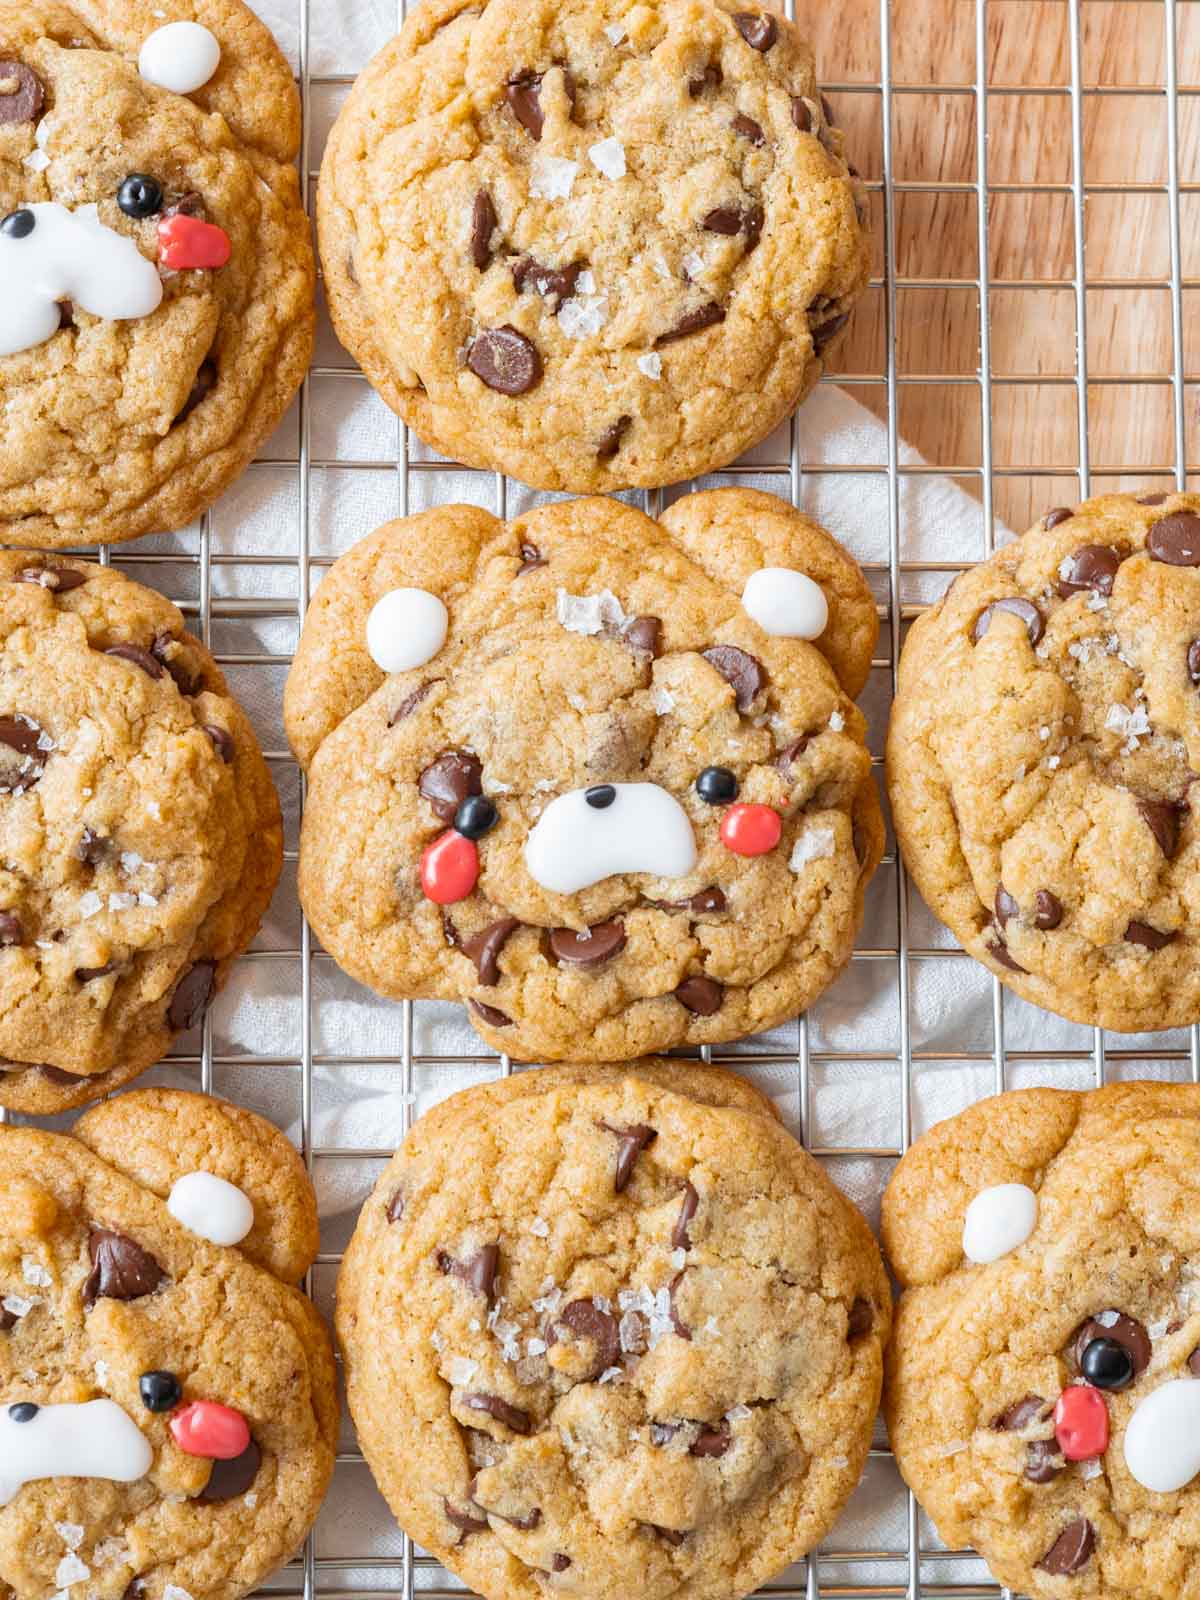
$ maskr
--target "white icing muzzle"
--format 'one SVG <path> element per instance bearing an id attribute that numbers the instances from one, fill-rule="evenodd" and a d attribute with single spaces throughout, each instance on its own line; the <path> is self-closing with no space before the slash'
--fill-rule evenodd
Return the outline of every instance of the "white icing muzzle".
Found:
<path id="1" fill-rule="evenodd" d="M 131 1483 L 147 1475 L 154 1457 L 149 1442 L 123 1409 L 111 1400 L 101 1399 L 79 1404 L 58 1404 L 39 1406 L 19 1402 L 0 1408 L 0 1505 L 7 1505 L 23 1485 L 38 1480 L 58 1477 L 95 1478 Z M 26 1411 L 33 1412 L 25 1422 L 15 1419 Z"/>
<path id="2" fill-rule="evenodd" d="M 676 799 L 661 786 L 650 783 L 617 783 L 568 792 L 552 801 L 530 833 L 525 846 L 525 863 L 535 881 L 549 891 L 572 895 L 613 875 L 639 872 L 667 878 L 685 877 L 696 866 L 697 852 L 690 820 Z"/>

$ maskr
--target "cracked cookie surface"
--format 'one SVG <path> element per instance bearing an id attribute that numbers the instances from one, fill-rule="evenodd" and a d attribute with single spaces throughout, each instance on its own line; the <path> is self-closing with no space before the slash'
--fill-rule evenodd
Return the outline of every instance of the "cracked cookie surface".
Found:
<path id="1" fill-rule="evenodd" d="M 0 1081 L 0 1105 L 40 1114 L 68 1109 L 122 1085 L 161 1058 L 175 1035 L 194 1026 L 259 926 L 282 868 L 282 832 L 277 795 L 253 731 L 206 648 L 188 632 L 177 607 L 111 568 L 8 551 L 0 555 Z"/>
<path id="2" fill-rule="evenodd" d="M 863 1219 L 780 1125 L 769 1101 L 741 1078 L 697 1063 L 656 1061 L 624 1067 L 542 1068 L 455 1096 L 419 1121 L 367 1202 L 338 1280 L 338 1330 L 346 1357 L 349 1400 L 369 1464 L 395 1515 L 420 1544 L 489 1600 L 563 1593 L 595 1600 L 635 1593 L 649 1600 L 707 1600 L 747 1593 L 818 1543 L 857 1482 L 869 1447 L 891 1304 L 876 1245 Z"/>
<path id="3" fill-rule="evenodd" d="M 448 507 L 382 528 L 340 559 L 315 595 L 286 692 L 285 727 L 310 780 L 301 845 L 300 897 L 325 947 L 349 974 L 391 997 L 462 998 L 486 1040 L 525 1059 L 627 1059 L 656 1049 L 744 1037 L 794 1017 L 831 983 L 848 960 L 884 835 L 862 717 L 853 702 L 869 671 L 877 624 L 874 601 L 855 562 L 822 530 L 770 495 L 730 489 L 680 500 L 658 524 L 616 501 L 553 504 L 508 524 L 472 507 Z M 792 583 L 805 604 L 769 625 L 817 628 L 823 606 L 829 619 L 813 638 L 768 633 L 739 599 L 754 574 L 766 571 L 773 597 Z M 422 661 L 395 655 L 430 625 Z"/>
<path id="4" fill-rule="evenodd" d="M 425 441 L 452 459 L 509 473 L 537 487 L 584 492 L 660 485 L 711 472 L 761 440 L 809 393 L 868 276 L 868 250 L 841 138 L 817 87 L 811 51 L 784 17 L 727 0 L 659 0 L 632 7 L 614 0 L 426 0 L 360 77 L 332 133 L 322 168 L 318 217 L 325 279 L 337 332 L 385 399 Z"/>
<path id="5" fill-rule="evenodd" d="M 84 1115 L 70 1137 L 22 1128 L 0 1128 L 0 1594 L 6 1600 L 40 1600 L 48 1594 L 116 1600 L 131 1594 L 150 1600 L 237 1600 L 293 1555 L 313 1522 L 331 1476 L 337 1437 L 336 1376 L 328 1334 L 312 1305 L 295 1287 L 317 1252 L 316 1202 L 301 1161 L 282 1134 L 253 1114 L 198 1095 L 137 1090 Z M 217 1245 L 203 1231 L 222 1221 L 230 1197 L 254 1219 L 237 1244 Z M 219 1191 L 215 1203 L 181 1204 L 185 1185 L 202 1172 Z M 239 1436 L 214 1460 L 211 1429 L 217 1422 Z"/>
<path id="6" fill-rule="evenodd" d="M 1132 1083 L 1083 1094 L 1037 1089 L 996 1096 L 939 1125 L 905 1156 L 883 1200 L 883 1238 L 892 1269 L 904 1289 L 888 1356 L 885 1404 L 890 1437 L 900 1470 L 951 1548 L 976 1548 L 1001 1584 L 1040 1600 L 1076 1595 L 1102 1600 L 1193 1600 L 1200 1592 L 1190 1531 L 1200 1507 L 1200 1459 L 1179 1461 L 1195 1450 L 1195 1408 L 1200 1398 L 1200 1254 L 1195 1177 L 1200 1149 L 1200 1091 L 1190 1085 Z M 969 1207 L 1018 1184 L 1036 1195 L 1036 1223 L 1022 1243 L 986 1265 L 964 1256 L 964 1222 Z M 1161 1412 L 1164 1401 L 1187 1431 Z"/>
<path id="7" fill-rule="evenodd" d="M 0 540 L 44 548 L 116 541 L 184 526 L 205 510 L 243 469 L 281 418 L 305 372 L 314 331 L 314 263 L 293 162 L 299 147 L 299 100 L 288 66 L 266 28 L 240 0 L 196 0 L 186 5 L 142 0 L 6 4 L 0 17 L 0 218 L 0 274 L 5 312 L 0 381 Z M 138 71 L 142 47 L 182 20 L 207 32 L 220 57 L 209 77 L 186 95 L 158 85 Z M 166 46 L 144 68 L 177 81 L 193 65 L 188 45 Z M 122 303 L 139 274 L 148 281 L 133 304 Z"/>
<path id="8" fill-rule="evenodd" d="M 1190 1024 L 1200 1017 L 1200 835 L 1195 820 L 1200 753 L 1200 496 L 1107 496 L 1050 512 L 1035 529 L 959 579 L 908 634 L 888 743 L 889 787 L 898 836 L 907 865 L 927 902 L 967 949 L 1019 995 L 1075 1021 L 1131 1032 Z"/>

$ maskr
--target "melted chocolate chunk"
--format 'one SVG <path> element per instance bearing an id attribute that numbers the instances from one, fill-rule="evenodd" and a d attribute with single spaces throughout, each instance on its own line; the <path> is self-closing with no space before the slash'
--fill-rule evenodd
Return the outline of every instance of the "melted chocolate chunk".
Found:
<path id="1" fill-rule="evenodd" d="M 90 1310 L 99 1298 L 108 1298 L 121 1301 L 131 1301 L 153 1293 L 164 1280 L 165 1274 L 157 1261 L 130 1238 L 114 1230 L 94 1227 L 89 1234 L 88 1245 L 92 1268 L 84 1286 L 83 1297 L 84 1308 Z"/>
<path id="2" fill-rule="evenodd" d="M 1169 860 L 1175 856 L 1178 848 L 1181 825 L 1185 809 L 1173 803 L 1153 800 L 1138 800 L 1138 811 L 1154 836 L 1164 856 Z"/>
<path id="3" fill-rule="evenodd" d="M 534 344 L 523 334 L 509 324 L 498 328 L 483 331 L 472 340 L 467 352 L 467 366 L 489 389 L 513 398 L 529 393 L 541 382 L 544 370 L 541 356 Z"/>
<path id="4" fill-rule="evenodd" d="M 20 946 L 24 941 L 23 925 L 19 916 L 11 912 L 5 911 L 0 913 L 0 947 L 7 947 Z"/>
<path id="5" fill-rule="evenodd" d="M 485 1004 L 472 998 L 469 1003 L 471 1007 L 484 1023 L 494 1028 L 504 1028 L 512 1025 L 513 1019 L 505 1013 L 497 1008 Z"/>
<path id="6" fill-rule="evenodd" d="M 805 753 L 811 742 L 811 735 L 802 735 L 779 751 L 773 759 L 773 766 L 786 778 L 795 762 Z"/>
<path id="7" fill-rule="evenodd" d="M 1018 617 L 1025 625 L 1031 646 L 1036 646 L 1043 636 L 1044 622 L 1040 611 L 1032 602 L 1018 597 L 1007 597 L 989 604 L 977 617 L 972 630 L 972 639 L 976 644 L 985 636 L 989 629 L 994 616 L 998 612 L 1008 612 Z"/>
<path id="8" fill-rule="evenodd" d="M 182 694 L 191 698 L 202 691 L 203 685 L 202 680 L 190 672 L 182 655 L 170 655 L 172 645 L 183 643 L 169 634 L 163 633 L 156 636 L 151 647 L 151 654 L 166 670 Z"/>
<path id="9" fill-rule="evenodd" d="M 1177 936 L 1175 931 L 1161 931 L 1144 922 L 1134 919 L 1128 923 L 1124 936 L 1126 941 L 1152 952 L 1157 952 L 1174 942 Z"/>
<path id="10" fill-rule="evenodd" d="M 692 1250 L 692 1241 L 690 1235 L 690 1225 L 698 1212 L 699 1194 L 690 1181 L 685 1184 L 680 1212 L 672 1233 L 672 1249 Z"/>
<path id="11" fill-rule="evenodd" d="M 621 630 L 621 639 L 633 648 L 646 653 L 657 659 L 661 651 L 662 624 L 660 618 L 653 616 L 641 616 L 631 619 Z"/>
<path id="12" fill-rule="evenodd" d="M 761 663 L 752 655 L 734 646 L 719 645 L 702 652 L 703 657 L 734 689 L 737 708 L 740 713 L 746 713 L 766 682 L 766 673 Z"/>
<path id="13" fill-rule="evenodd" d="M 704 68 L 703 76 L 690 79 L 688 85 L 689 96 L 694 99 L 698 98 L 708 89 L 717 89 L 723 84 L 723 72 L 720 66 L 716 64 L 710 64 Z"/>
<path id="14" fill-rule="evenodd" d="M 855 1341 L 870 1332 L 874 1325 L 874 1309 L 871 1302 L 859 1296 L 852 1304 L 848 1315 L 847 1336 L 848 1341 Z"/>
<path id="15" fill-rule="evenodd" d="M 669 1286 L 670 1316 L 674 1330 L 678 1337 L 688 1342 L 692 1341 L 692 1331 L 682 1320 L 676 1305 L 676 1297 L 686 1275 L 687 1268 L 683 1268 L 675 1277 Z"/>
<path id="16" fill-rule="evenodd" d="M 1111 1326 L 1104 1325 L 1111 1320 L 1111 1313 L 1100 1313 L 1106 1318 L 1104 1323 L 1094 1318 L 1087 1321 L 1078 1329 L 1071 1342 L 1071 1359 L 1077 1371 L 1081 1369 L 1083 1354 L 1089 1344 L 1098 1339 L 1106 1339 L 1120 1346 L 1131 1358 L 1134 1379 L 1149 1366 L 1152 1352 L 1151 1340 L 1145 1327 L 1135 1318 L 1119 1313 Z"/>
<path id="17" fill-rule="evenodd" d="M 443 1498 L 443 1508 L 445 1517 L 454 1527 L 467 1536 L 477 1533 L 488 1531 L 489 1524 L 485 1518 L 477 1518 L 468 1511 L 457 1509 L 448 1498 Z"/>
<path id="18" fill-rule="evenodd" d="M 468 1409 L 489 1415 L 515 1433 L 526 1435 L 531 1432 L 532 1422 L 529 1414 L 494 1395 L 479 1393 L 465 1396 L 462 1403 Z"/>
<path id="19" fill-rule="evenodd" d="M 388 728 L 394 727 L 413 713 L 442 679 L 431 679 L 420 685 L 403 700 L 389 718 Z"/>
<path id="20" fill-rule="evenodd" d="M 655 347 L 660 349 L 672 343 L 724 322 L 727 314 L 724 307 L 714 302 L 698 308 L 685 314 L 672 329 L 658 336 L 655 342 Z"/>
<path id="21" fill-rule="evenodd" d="M 826 320 L 811 330 L 814 350 L 818 354 L 822 353 L 847 324 L 849 320 L 849 313 L 845 312 Z"/>
<path id="22" fill-rule="evenodd" d="M 571 1558 L 563 1553 L 560 1552 L 553 1554 L 551 1570 L 556 1573 L 560 1573 L 569 1569 L 572 1564 Z"/>
<path id="23" fill-rule="evenodd" d="M 138 667 L 153 679 L 161 679 L 164 675 L 164 669 L 161 663 L 149 652 L 131 643 L 123 643 L 108 648 L 103 652 L 107 655 L 126 661 Z"/>
<path id="24" fill-rule="evenodd" d="M 675 998 L 692 1014 L 702 1017 L 709 1017 L 716 1014 L 722 1007 L 725 991 L 723 985 L 711 978 L 703 975 L 697 975 L 685 979 L 674 992 Z"/>
<path id="25" fill-rule="evenodd" d="M 46 565 L 46 566 L 24 568 L 13 581 L 24 583 L 35 584 L 51 592 L 59 594 L 69 592 L 88 582 L 87 575 L 72 568 Z"/>
<path id="26" fill-rule="evenodd" d="M 1043 519 L 1043 527 L 1048 531 L 1073 517 L 1074 513 L 1073 509 L 1065 507 L 1057 507 L 1046 513 Z"/>
<path id="27" fill-rule="evenodd" d="M 0 1307 L 0 1332 L 8 1332 L 13 1328 L 18 1320 L 14 1314 L 1 1306 Z"/>
<path id="28" fill-rule="evenodd" d="M 1156 507 L 1165 503 L 1170 496 L 1169 493 L 1161 492 L 1156 492 L 1137 497 L 1137 503 L 1149 507 Z"/>
<path id="29" fill-rule="evenodd" d="M 14 716 L 0 717 L 0 743 L 11 755 L 0 758 L 0 793 L 21 794 L 38 782 L 44 769 L 49 752 L 41 747 L 43 741 L 50 744 L 41 726 L 28 716 L 19 713 Z"/>
<path id="30" fill-rule="evenodd" d="M 1036 1484 L 1046 1484 L 1054 1480 L 1064 1469 L 1065 1463 L 1056 1439 L 1031 1441 L 1027 1446 L 1024 1473 L 1025 1478 Z"/>
<path id="31" fill-rule="evenodd" d="M 1175 566 L 1200 568 L 1200 516 L 1193 512 L 1181 511 L 1163 518 L 1151 528 L 1147 537 L 1147 547 L 1153 560 Z"/>
<path id="32" fill-rule="evenodd" d="M 540 102 L 540 92 L 543 76 L 527 70 L 510 77 L 506 85 L 506 99 L 517 120 L 535 141 L 540 141 L 544 126 L 544 116 Z"/>
<path id="33" fill-rule="evenodd" d="M 614 1191 L 621 1194 L 630 1182 L 638 1157 L 657 1137 L 657 1131 L 645 1125 L 636 1125 L 626 1128 L 615 1127 L 606 1123 L 600 1123 L 603 1129 L 618 1138 L 619 1144 L 614 1181 Z"/>
<path id="34" fill-rule="evenodd" d="M 85 864 L 94 868 L 102 863 L 107 857 L 112 847 L 111 840 L 94 832 L 91 828 L 85 826 L 75 849 L 75 857 Z"/>
<path id="35" fill-rule="evenodd" d="M 220 760 L 227 765 L 232 765 L 235 758 L 235 746 L 232 738 L 228 731 L 214 724 L 202 724 L 202 731 L 209 737 Z"/>
<path id="36" fill-rule="evenodd" d="M 778 27 L 776 19 L 769 14 L 737 13 L 732 20 L 745 41 L 753 50 L 766 54 L 778 40 Z"/>
<path id="37" fill-rule="evenodd" d="M 536 545 L 529 543 L 523 543 L 520 548 L 521 565 L 515 577 L 521 577 L 538 568 L 547 566 L 548 562 L 541 554 L 540 550 Z"/>
<path id="38" fill-rule="evenodd" d="M 473 207 L 472 220 L 471 252 L 473 263 L 480 272 L 485 271 L 491 262 L 493 252 L 492 247 L 493 236 L 498 225 L 498 218 L 491 195 L 486 189 L 481 189 L 476 195 Z"/>
<path id="39" fill-rule="evenodd" d="M 482 1247 L 476 1254 L 462 1263 L 441 1250 L 437 1256 L 437 1268 L 445 1275 L 455 1277 L 464 1283 L 471 1291 L 484 1297 L 490 1307 L 494 1303 L 500 1260 L 499 1244 L 492 1243 Z"/>
<path id="40" fill-rule="evenodd" d="M 1068 1525 L 1037 1564 L 1037 1568 L 1053 1576 L 1073 1576 L 1087 1564 L 1095 1548 L 1095 1534 L 1092 1525 L 1087 1519 L 1079 1518 Z"/>
<path id="41" fill-rule="evenodd" d="M 626 434 L 632 426 L 633 420 L 632 416 L 626 414 L 615 420 L 603 434 L 597 446 L 597 458 L 599 462 L 606 463 L 614 460 L 619 453 Z"/>
<path id="42" fill-rule="evenodd" d="M 1200 1348 L 1197 1348 L 1188 1359 L 1187 1365 L 1189 1370 L 1193 1376 L 1200 1377 Z"/>
<path id="43" fill-rule="evenodd" d="M 1064 912 L 1062 904 L 1058 897 L 1048 890 L 1040 890 L 1036 892 L 1033 922 L 1036 928 L 1043 931 L 1051 931 L 1061 924 Z"/>
<path id="44" fill-rule="evenodd" d="M 765 145 L 765 134 L 760 124 L 745 114 L 740 113 L 732 119 L 731 125 L 734 131 L 757 147 Z"/>
<path id="45" fill-rule="evenodd" d="M 1019 915 L 1019 904 L 1005 889 L 1001 883 L 997 888 L 994 899 L 995 920 L 1002 929 L 1012 917 Z"/>
<path id="46" fill-rule="evenodd" d="M 1042 1397 L 1028 1393 L 1024 1398 L 1012 1404 L 994 1420 L 991 1426 L 996 1431 L 1005 1431 L 1020 1432 L 1047 1410 L 1046 1402 Z"/>
<path id="47" fill-rule="evenodd" d="M 723 1423 L 720 1429 L 703 1429 L 689 1448 L 689 1454 L 694 1457 L 701 1458 L 719 1459 L 727 1452 L 732 1442 L 728 1423 Z"/>
<path id="48" fill-rule="evenodd" d="M 118 970 L 120 963 L 111 961 L 101 966 L 93 968 L 77 968 L 74 975 L 77 981 L 85 985 L 91 982 L 109 975 Z"/>
<path id="49" fill-rule="evenodd" d="M 552 930 L 549 935 L 549 946 L 559 964 L 590 968 L 604 963 L 619 953 L 627 942 L 623 923 L 619 919 L 593 926 L 583 934 L 564 928 Z"/>
<path id="50" fill-rule="evenodd" d="M 722 207 L 709 212 L 704 218 L 702 224 L 703 230 L 730 237 L 740 234 L 742 226 L 742 214 L 739 208 L 731 207 Z"/>
<path id="51" fill-rule="evenodd" d="M 1106 545 L 1091 544 L 1080 547 L 1062 563 L 1057 583 L 1057 592 L 1064 600 L 1080 592 L 1093 591 L 1106 597 L 1112 594 L 1116 573 L 1124 558 L 1123 552 Z"/>
<path id="52" fill-rule="evenodd" d="M 482 794 L 482 765 L 476 756 L 465 752 L 449 751 L 444 753 L 422 771 L 418 780 L 419 793 L 430 805 L 436 816 L 445 823 L 452 824 L 459 807 L 465 799 Z"/>
<path id="53" fill-rule="evenodd" d="M 475 963 L 481 984 L 491 987 L 499 982 L 499 970 L 498 959 L 507 941 L 521 925 L 518 919 L 509 917 L 498 920 L 476 934 L 461 942 L 460 947 L 465 955 Z"/>
<path id="54" fill-rule="evenodd" d="M 521 1531 L 528 1532 L 534 1531 L 540 1526 L 542 1519 L 542 1513 L 540 1508 L 535 1508 L 523 1517 L 508 1517 L 496 1512 L 488 1513 L 511 1526 Z"/>
<path id="55" fill-rule="evenodd" d="M 1193 684 L 1200 685 L 1200 638 L 1196 638 L 1190 644 L 1187 654 L 1187 665 L 1190 678 Z"/>
<path id="56" fill-rule="evenodd" d="M 564 1329 L 578 1340 L 591 1342 L 595 1351 L 594 1359 L 584 1381 L 592 1381 L 618 1364 L 621 1352 L 619 1324 L 616 1318 L 598 1308 L 591 1299 L 580 1299 L 570 1303 L 554 1320 L 548 1328 L 548 1343 L 559 1342 L 561 1337 L 559 1330 Z"/>
<path id="57" fill-rule="evenodd" d="M 389 1224 L 394 1224 L 401 1221 L 404 1214 L 406 1202 L 406 1196 L 403 1188 L 398 1188 L 394 1193 L 387 1207 L 385 1215 Z"/>
<path id="58" fill-rule="evenodd" d="M 198 1497 L 199 1502 L 203 1504 L 223 1503 L 239 1497 L 249 1491 L 258 1476 L 262 1459 L 260 1447 L 252 1438 L 246 1449 L 234 1459 L 214 1459 L 208 1483 Z"/>
<path id="59" fill-rule="evenodd" d="M 26 124 L 36 121 L 43 108 L 45 96 L 42 83 L 35 73 L 22 62 L 9 59 L 0 62 L 0 125 Z"/>
<path id="60" fill-rule="evenodd" d="M 181 979 L 172 996 L 167 1013 L 168 1026 L 175 1032 L 187 1032 L 198 1024 L 206 1013 L 215 991 L 215 961 L 205 960 L 196 963 Z"/>
<path id="61" fill-rule="evenodd" d="M 1008 950 L 1003 940 L 998 933 L 987 943 L 986 948 L 989 955 L 999 964 L 1016 973 L 1023 974 L 1028 971 L 1016 961 Z"/>
<path id="62" fill-rule="evenodd" d="M 722 913 L 727 909 L 726 898 L 722 890 L 714 886 L 701 891 L 687 900 L 672 902 L 649 900 L 646 903 L 654 908 L 669 912 L 690 912 L 695 914 Z"/>
<path id="63" fill-rule="evenodd" d="M 803 97 L 795 96 L 791 100 L 793 124 L 802 132 L 811 132 L 814 124 L 808 101 Z"/>
<path id="64" fill-rule="evenodd" d="M 173 420 L 172 426 L 177 426 L 186 420 L 216 388 L 219 380 L 219 369 L 216 361 L 211 355 L 205 357 L 197 371 L 192 387 L 180 411 Z"/>
<path id="65" fill-rule="evenodd" d="M 518 294 L 535 293 L 554 303 L 554 310 L 563 301 L 573 296 L 580 276 L 584 270 L 584 263 L 577 263 L 561 268 L 545 267 L 530 255 L 516 259 L 511 268 L 513 282 Z"/>

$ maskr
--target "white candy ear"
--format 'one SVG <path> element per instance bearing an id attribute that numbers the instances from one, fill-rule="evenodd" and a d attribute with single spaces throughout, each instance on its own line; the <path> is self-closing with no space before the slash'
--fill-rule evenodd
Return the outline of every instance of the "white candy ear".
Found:
<path id="1" fill-rule="evenodd" d="M 1024 1184 L 1001 1184 L 984 1189 L 974 1197 L 967 1209 L 963 1232 L 963 1251 L 969 1260 L 979 1264 L 991 1263 L 1016 1250 L 1033 1232 L 1037 1222 L 1038 1202 L 1036 1194 Z"/>
<path id="2" fill-rule="evenodd" d="M 742 603 L 746 613 L 770 635 L 815 640 L 823 635 L 830 619 L 827 597 L 821 587 L 803 572 L 789 568 L 769 567 L 753 572 L 744 586 Z"/>
<path id="3" fill-rule="evenodd" d="M 166 24 L 148 35 L 142 46 L 139 57 L 139 73 L 145 81 L 180 94 L 190 94 L 204 86 L 216 73 L 221 57 L 220 43 L 209 29 L 195 22 L 180 21 Z"/>

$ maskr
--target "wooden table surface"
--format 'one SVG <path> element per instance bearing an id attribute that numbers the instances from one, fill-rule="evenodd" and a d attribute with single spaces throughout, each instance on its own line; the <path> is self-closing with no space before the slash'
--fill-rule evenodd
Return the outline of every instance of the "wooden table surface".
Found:
<path id="1" fill-rule="evenodd" d="M 1083 182 L 1100 187 L 1085 203 L 1089 435 L 1093 493 L 1138 484 L 1170 485 L 1147 470 L 1174 466 L 1173 362 L 1168 197 L 1161 194 L 1104 192 L 1111 184 L 1165 185 L 1169 169 L 1163 3 L 1158 0 L 1081 0 L 1083 89 L 1134 89 L 1134 93 L 1084 93 L 1083 104 Z M 1078 399 L 1074 379 L 1076 346 L 1073 198 L 1069 192 L 992 193 L 988 201 L 993 448 L 996 515 L 1022 529 L 1050 506 L 1079 498 L 1078 479 L 1047 472 L 1078 463 Z M 977 177 L 975 96 L 946 89 L 976 83 L 976 0 L 892 0 L 891 22 L 892 139 L 894 183 L 974 184 Z M 979 294 L 974 284 L 897 289 L 897 374 L 926 381 L 898 387 L 900 433 L 931 462 L 948 468 L 981 466 L 981 386 L 927 380 L 976 374 L 980 366 Z M 852 159 L 868 182 L 883 178 L 880 19 L 877 0 L 797 0 L 797 20 L 814 44 L 822 82 L 844 86 L 830 95 Z M 1180 179 L 1185 188 L 1180 201 L 1189 487 L 1200 490 L 1200 0 L 1178 0 L 1177 19 L 1179 100 Z M 1069 185 L 1072 177 L 1071 100 L 1067 93 L 990 92 L 987 181 L 997 185 Z M 991 90 L 1068 87 L 1071 81 L 1068 7 L 1064 0 L 990 0 L 987 18 L 987 81 Z M 895 269 L 901 279 L 976 279 L 979 265 L 978 214 L 974 192 L 897 192 Z M 882 288 L 872 288 L 862 302 L 834 365 L 851 380 L 885 371 L 885 306 Z M 887 391 L 879 384 L 846 382 L 848 390 L 883 416 Z M 882 194 L 872 193 L 877 276 L 883 277 Z M 981 495 L 979 479 L 963 484 Z"/>

